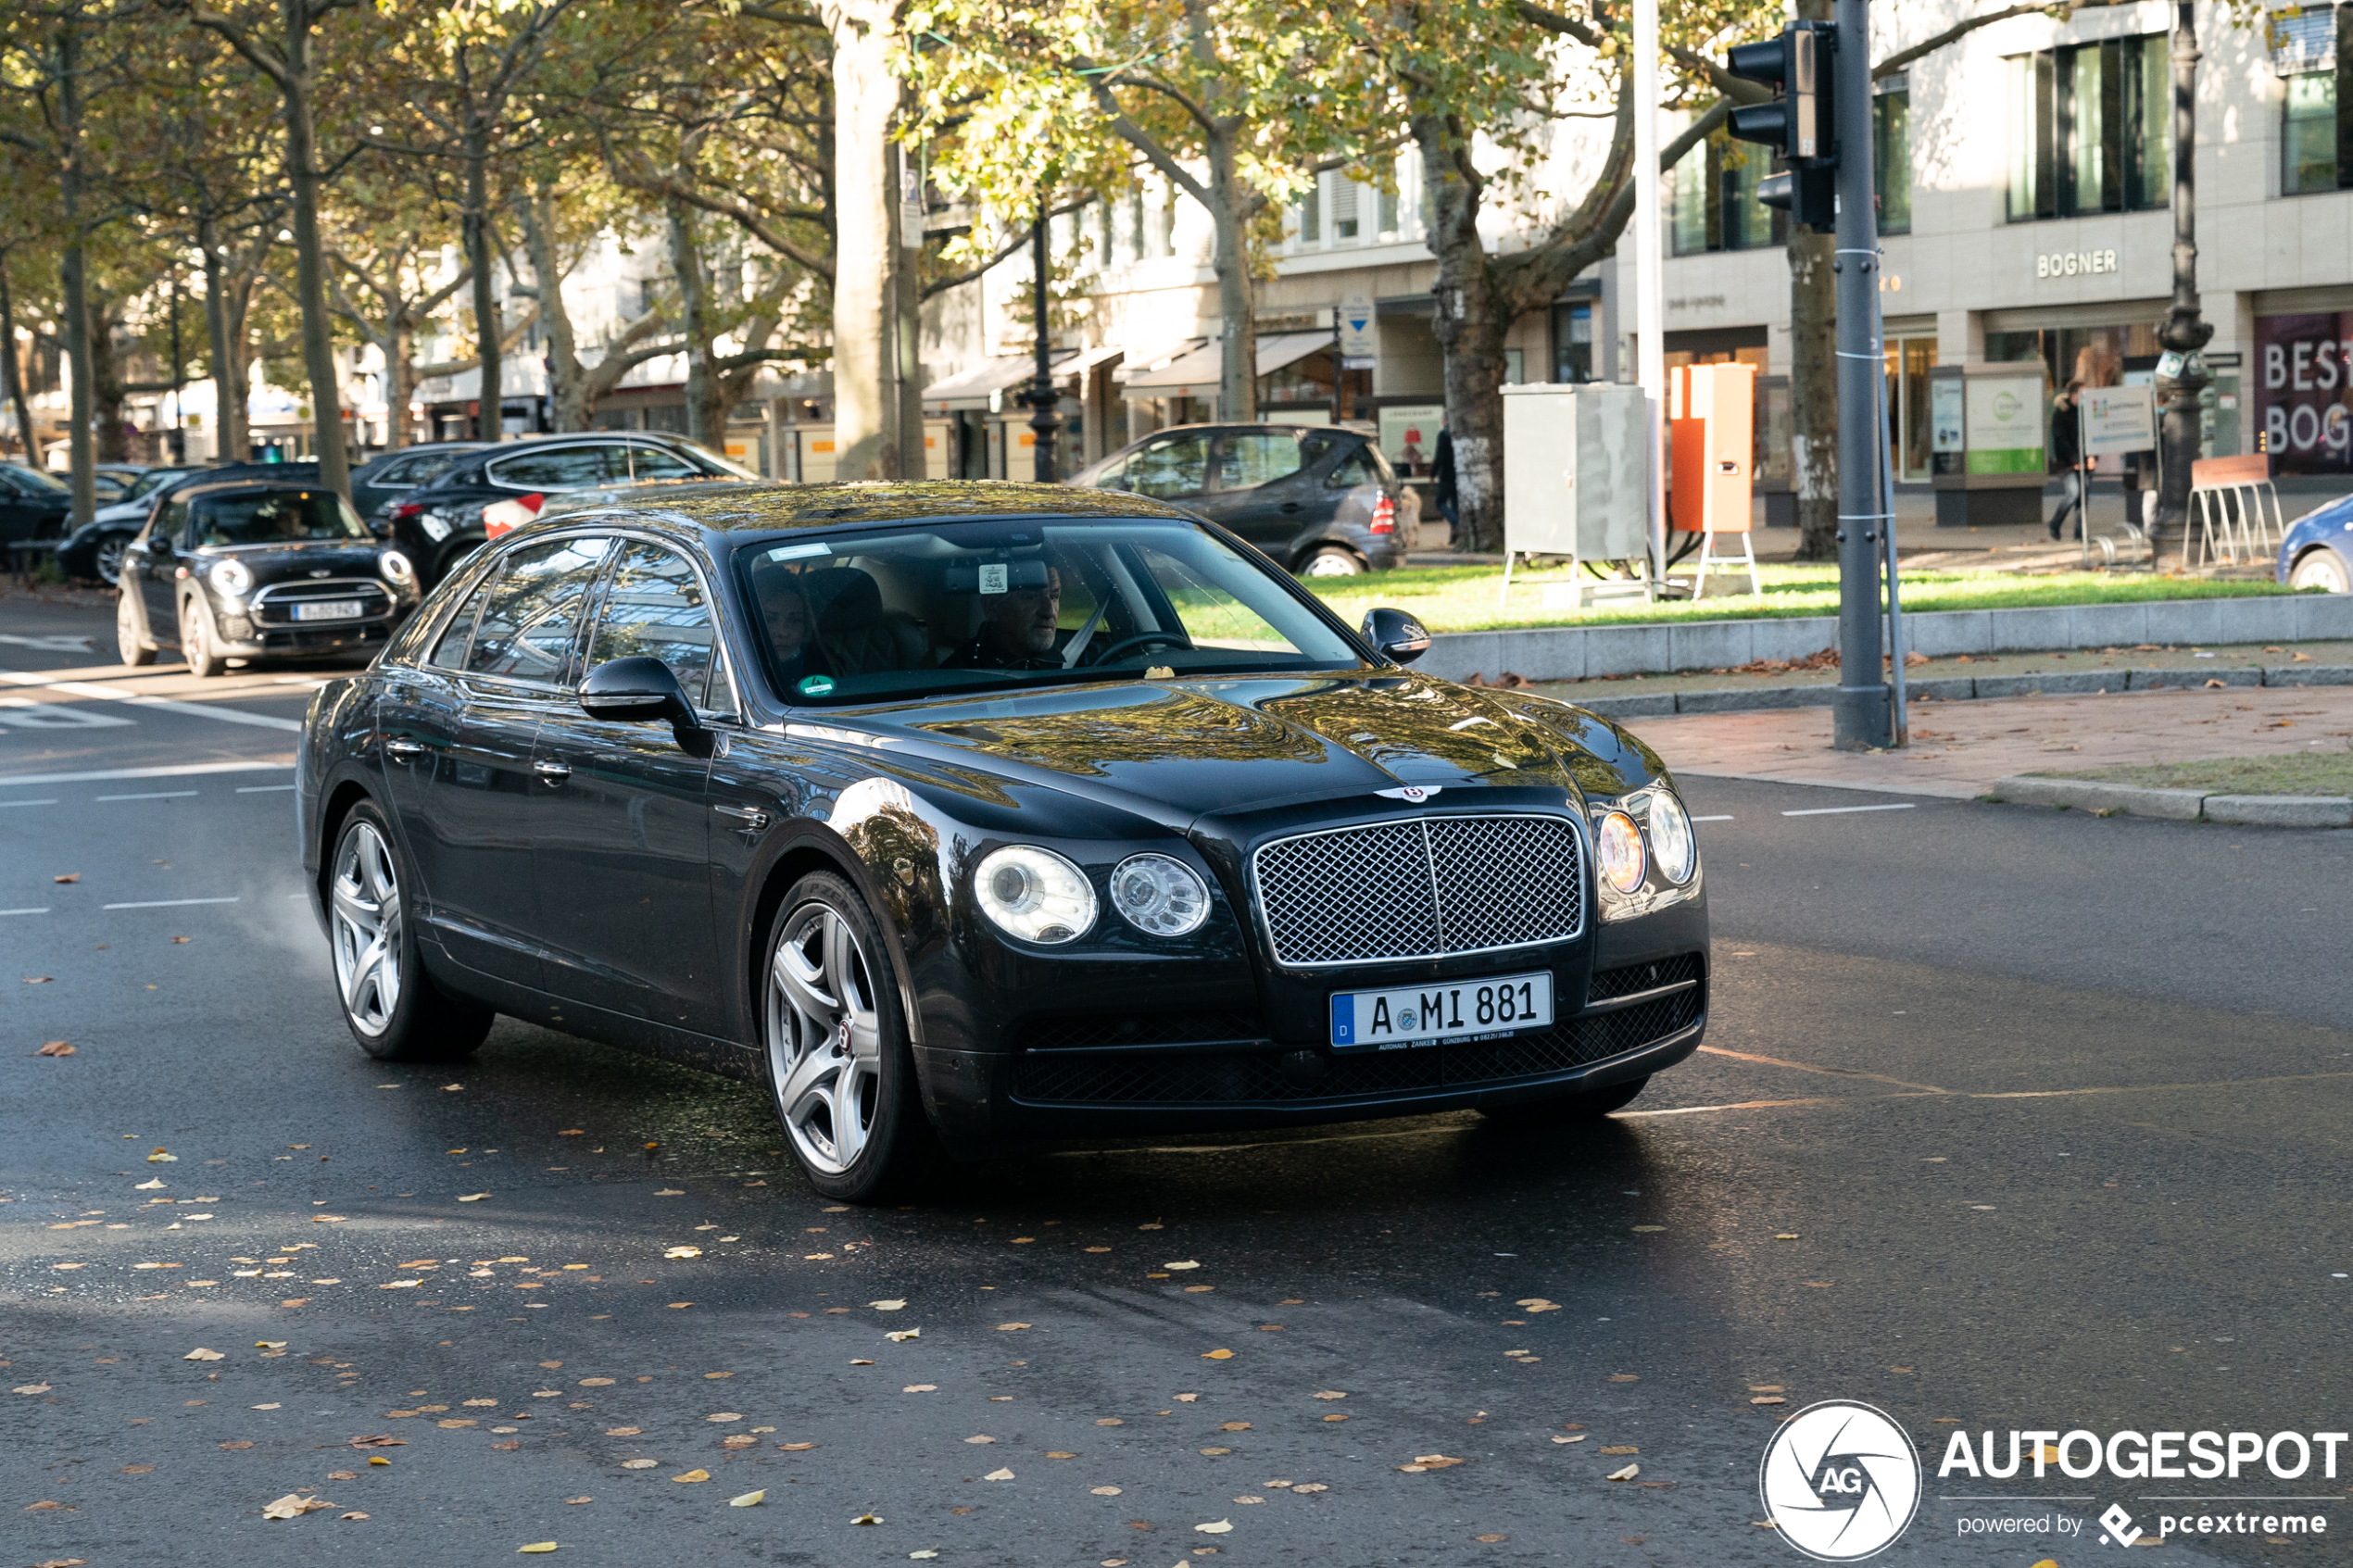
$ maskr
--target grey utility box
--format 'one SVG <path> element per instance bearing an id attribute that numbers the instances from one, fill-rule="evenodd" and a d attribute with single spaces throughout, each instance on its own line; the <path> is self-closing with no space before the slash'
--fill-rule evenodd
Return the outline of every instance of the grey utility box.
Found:
<path id="1" fill-rule="evenodd" d="M 1599 561 L 1647 557 L 1648 446 L 1643 394 L 1639 386 L 1611 383 L 1572 384 L 1539 383 L 1504 386 L 1505 549 L 1509 555 L 1540 554 Z"/>

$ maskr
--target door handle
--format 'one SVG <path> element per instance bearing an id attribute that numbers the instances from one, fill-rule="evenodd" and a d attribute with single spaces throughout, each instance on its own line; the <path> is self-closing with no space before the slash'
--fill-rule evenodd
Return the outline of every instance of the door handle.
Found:
<path id="1" fill-rule="evenodd" d="M 559 785 L 568 780 L 573 771 L 568 765 L 559 761 L 541 759 L 535 763 L 535 772 L 550 785 Z"/>
<path id="2" fill-rule="evenodd" d="M 712 807 L 716 813 L 734 819 L 741 824 L 739 831 L 757 832 L 765 828 L 770 821 L 768 813 L 756 808 L 722 804 Z"/>
<path id="3" fill-rule="evenodd" d="M 1297 513 L 1302 509 L 1302 504 L 1295 501 L 1284 503 L 1280 508 L 1280 511 L 1286 514 Z"/>
<path id="4" fill-rule="evenodd" d="M 423 756 L 428 748 L 422 744 L 411 740 L 396 739 L 384 742 L 384 749 L 387 757 L 404 763 L 412 761 Z"/>

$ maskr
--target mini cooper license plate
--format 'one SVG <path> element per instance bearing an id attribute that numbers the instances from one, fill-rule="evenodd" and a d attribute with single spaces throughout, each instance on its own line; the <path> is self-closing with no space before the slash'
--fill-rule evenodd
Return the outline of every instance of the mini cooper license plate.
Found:
<path id="1" fill-rule="evenodd" d="M 355 599 L 303 601 L 294 606 L 294 619 L 299 621 L 357 620 L 364 614 L 362 603 Z"/>
<path id="2" fill-rule="evenodd" d="M 1331 1045 L 1336 1051 L 1398 1049 L 1457 1039 L 1478 1038 L 1549 1026 L 1554 1022 L 1553 976 L 1549 971 L 1386 990 L 1334 994 L 1331 998 Z"/>

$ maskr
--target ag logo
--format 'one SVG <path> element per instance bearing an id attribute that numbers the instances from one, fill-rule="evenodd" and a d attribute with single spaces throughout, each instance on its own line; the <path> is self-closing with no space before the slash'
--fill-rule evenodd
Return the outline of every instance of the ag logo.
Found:
<path id="1" fill-rule="evenodd" d="M 1835 1399 L 1810 1406 L 1785 1423 L 1769 1441 L 1760 1471 L 1760 1492 L 1767 1513 L 1776 1521 L 1781 1537 L 1803 1554 L 1818 1561 L 1843 1562 L 1869 1558 L 1897 1539 L 1910 1524 L 1921 1495 L 1921 1469 L 1911 1440 L 1891 1418 L 1871 1406 Z"/>

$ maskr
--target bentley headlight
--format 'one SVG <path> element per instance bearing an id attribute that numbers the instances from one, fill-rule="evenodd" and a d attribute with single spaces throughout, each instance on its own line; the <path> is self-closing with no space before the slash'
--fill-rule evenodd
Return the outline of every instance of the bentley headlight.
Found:
<path id="1" fill-rule="evenodd" d="M 1092 928 L 1097 911 L 1094 889 L 1077 867 L 1061 856 L 1038 847 L 1016 845 L 999 849 L 982 859 L 975 874 L 975 891 L 981 909 L 1002 931 L 1026 941 L 1053 946 L 1073 941 Z"/>
<path id="2" fill-rule="evenodd" d="M 214 587 L 224 596 L 233 598 L 244 596 L 253 586 L 253 574 L 244 562 L 233 558 L 226 558 L 218 561 L 209 568 L 208 577 Z"/>
<path id="3" fill-rule="evenodd" d="M 1642 888 L 1645 874 L 1645 852 L 1640 829 L 1631 817 L 1622 810 L 1612 810 L 1602 819 L 1596 834 L 1599 870 L 1603 879 L 1620 893 L 1631 894 Z"/>
<path id="4" fill-rule="evenodd" d="M 385 578 L 392 583 L 404 584 L 414 582 L 416 574 L 413 564 L 404 553 L 396 549 L 387 549 L 380 555 L 380 567 Z"/>
<path id="5" fill-rule="evenodd" d="M 1661 874 L 1679 886 L 1689 882 L 1696 871 L 1697 859 L 1695 839 L 1688 814 L 1675 796 L 1661 788 L 1651 793 L 1647 812 L 1650 844 Z"/>
<path id="6" fill-rule="evenodd" d="M 1148 853 L 1128 858 L 1114 870 L 1110 880 L 1111 899 L 1120 915 L 1138 929 L 1152 935 L 1177 936 L 1195 930 L 1206 920 L 1209 905 L 1208 890 L 1200 876 L 1188 866 L 1165 855 Z"/>

